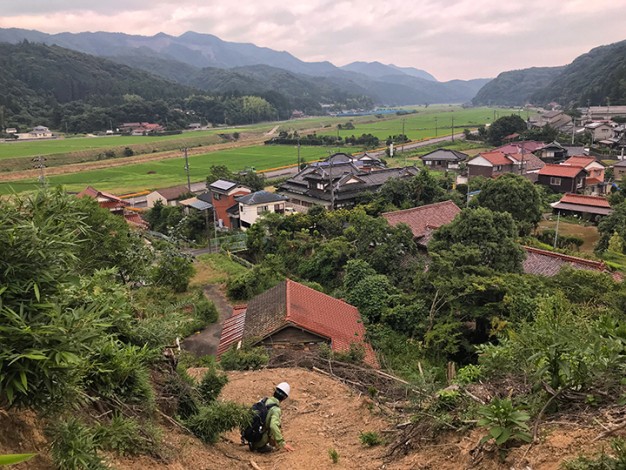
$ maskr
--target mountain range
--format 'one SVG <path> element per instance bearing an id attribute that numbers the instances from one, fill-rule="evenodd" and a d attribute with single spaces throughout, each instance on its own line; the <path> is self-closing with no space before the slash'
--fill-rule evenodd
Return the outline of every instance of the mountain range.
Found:
<path id="1" fill-rule="evenodd" d="M 567 108 L 591 105 L 626 105 L 626 40 L 608 45 L 597 47 L 575 59 L 571 64 L 561 67 L 530 68 L 502 73 L 479 91 L 473 100 L 474 105 L 521 105 L 532 103 L 540 105 L 556 102 Z"/>
<path id="2" fill-rule="evenodd" d="M 378 105 L 400 105 L 434 103 L 458 103 L 470 101 L 489 79 L 438 81 L 426 71 L 410 67 L 401 67 L 374 62 L 354 62 L 339 68 L 329 62 L 305 62 L 284 51 L 278 51 L 248 43 L 227 42 L 213 35 L 190 32 L 177 36 L 160 33 L 153 36 L 142 36 L 119 33 L 97 32 L 46 34 L 38 31 L 9 28 L 0 30 L 0 41 L 14 44 L 24 41 L 53 45 L 109 59 L 182 84 L 214 93 L 237 92 L 246 94 L 251 93 L 283 92 L 285 86 L 291 87 L 291 93 L 309 96 L 313 87 L 315 97 L 352 94 L 366 96 Z"/>

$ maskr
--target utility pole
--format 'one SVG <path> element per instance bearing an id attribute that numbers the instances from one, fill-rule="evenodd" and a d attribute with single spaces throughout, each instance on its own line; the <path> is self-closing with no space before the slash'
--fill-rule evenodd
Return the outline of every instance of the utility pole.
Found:
<path id="1" fill-rule="evenodd" d="M 188 148 L 186 147 L 182 149 L 180 149 L 184 152 L 185 162 L 185 169 L 187 176 L 187 184 L 189 193 L 191 193 L 190 172 L 189 164 L 188 159 Z"/>
<path id="2" fill-rule="evenodd" d="M 454 116 L 452 116 L 452 125 L 451 123 L 452 131 L 452 137 L 451 141 L 454 142 Z"/>
<path id="3" fill-rule="evenodd" d="M 335 207 L 334 194 L 333 180 L 332 173 L 333 163 L 331 158 L 330 162 L 329 179 L 329 186 L 331 198 L 331 210 L 334 210 Z"/>
<path id="4" fill-rule="evenodd" d="M 525 152 L 524 142 L 522 142 L 521 154 L 520 171 L 520 175 L 523 175 L 524 157 L 524 150 Z"/>
<path id="5" fill-rule="evenodd" d="M 297 149 L 297 170 L 299 173 L 300 169 L 300 138 L 298 138 Z"/>
<path id="6" fill-rule="evenodd" d="M 439 136 L 438 135 L 438 119 L 439 118 L 435 117 L 435 137 Z"/>
<path id="7" fill-rule="evenodd" d="M 403 117 L 402 122 L 402 133 L 404 141 L 403 145 L 402 146 L 401 151 L 404 152 L 404 145 L 406 144 L 405 127 L 405 120 Z"/>
<path id="8" fill-rule="evenodd" d="M 45 174 L 45 170 L 46 166 L 45 163 L 47 159 L 45 157 L 41 156 L 37 156 L 32 159 L 33 164 L 33 168 L 41 170 L 40 171 L 39 182 L 43 188 L 46 184 Z"/>
<path id="9" fill-rule="evenodd" d="M 553 247 L 555 250 L 557 247 L 558 233 L 560 217 L 560 212 L 561 211 L 557 212 L 557 220 L 555 232 Z"/>

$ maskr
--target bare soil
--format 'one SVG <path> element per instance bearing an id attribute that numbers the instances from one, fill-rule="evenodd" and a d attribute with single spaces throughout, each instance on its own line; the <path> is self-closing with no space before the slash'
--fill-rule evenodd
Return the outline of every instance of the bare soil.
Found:
<path id="1" fill-rule="evenodd" d="M 360 432 L 375 431 L 393 441 L 396 419 L 367 397 L 328 376 L 300 368 L 284 368 L 247 372 L 228 372 L 229 380 L 219 399 L 251 404 L 260 398 L 271 394 L 276 383 L 286 381 L 292 385 L 292 395 L 283 404 L 283 432 L 287 442 L 295 448 L 294 452 L 279 451 L 269 454 L 251 453 L 246 446 L 240 445 L 238 431 L 229 432 L 215 446 L 208 446 L 169 423 L 163 422 L 164 437 L 161 452 L 164 458 L 159 460 L 146 456 L 127 458 L 108 456 L 107 460 L 113 468 L 128 470 L 166 469 L 171 470 L 231 470 L 254 468 L 252 462 L 262 470 L 292 469 L 297 470 L 322 469 L 452 470 L 463 469 L 527 469 L 558 470 L 563 462 L 582 454 L 593 455 L 603 448 L 608 450 L 610 437 L 592 442 L 604 430 L 598 423 L 605 420 L 601 415 L 578 422 L 552 422 L 541 426 L 539 442 L 510 449 L 503 460 L 493 448 L 477 446 L 484 431 L 476 429 L 466 433 L 449 432 L 439 436 L 433 441 L 426 441 L 408 454 L 390 461 L 386 456 L 392 446 L 362 447 L 359 438 Z M 38 456 L 30 462 L 12 467 L 17 469 L 48 470 L 53 468 L 48 452 L 49 444 L 43 432 L 43 423 L 31 412 L 0 412 L 0 453 L 39 452 Z M 339 462 L 334 465 L 329 455 L 330 448 L 339 454 Z M 204 369 L 191 369 L 189 374 L 200 377 Z M 623 428 L 620 432 L 623 437 L 626 432 Z"/>

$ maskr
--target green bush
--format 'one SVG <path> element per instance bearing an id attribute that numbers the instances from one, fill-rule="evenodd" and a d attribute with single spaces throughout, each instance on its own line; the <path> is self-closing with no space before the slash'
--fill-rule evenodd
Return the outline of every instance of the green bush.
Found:
<path id="1" fill-rule="evenodd" d="M 210 368 L 203 377 L 197 387 L 198 394 L 201 401 L 204 405 L 208 405 L 216 400 L 224 386 L 228 383 L 228 377 L 223 374 L 219 374 L 215 368 Z"/>
<path id="2" fill-rule="evenodd" d="M 333 464 L 337 464 L 339 461 L 340 456 L 336 449 L 332 448 L 331 447 L 328 451 L 329 456 Z"/>
<path id="3" fill-rule="evenodd" d="M 378 433 L 369 431 L 371 432 L 361 432 L 359 437 L 361 444 L 367 446 L 372 447 L 383 443 L 382 439 Z"/>
<path id="4" fill-rule="evenodd" d="M 216 443 L 221 433 L 237 428 L 243 428 L 250 424 L 252 417 L 249 407 L 231 402 L 219 402 L 215 401 L 209 405 L 200 407 L 199 411 L 184 421 L 185 426 L 195 434 L 198 438 L 207 443 Z"/>
<path id="5" fill-rule="evenodd" d="M 459 369 L 456 376 L 454 380 L 457 383 L 461 385 L 469 384 L 478 381 L 481 375 L 481 366 L 477 365 L 470 364 Z"/>
<path id="6" fill-rule="evenodd" d="M 157 428 L 147 423 L 141 423 L 135 419 L 131 418 L 127 418 L 119 414 L 115 414 L 109 423 L 97 425 L 95 431 L 95 440 L 100 448 L 108 451 L 112 451 L 122 456 L 129 455 L 136 455 L 155 452 L 154 451 L 160 440 L 160 434 Z"/>
<path id="7" fill-rule="evenodd" d="M 201 292 L 201 297 L 195 302 L 194 307 L 194 314 L 197 319 L 202 321 L 206 325 L 211 323 L 215 323 L 218 319 L 218 312 L 213 302 L 209 301 Z"/>
<path id="8" fill-rule="evenodd" d="M 48 430 L 51 440 L 51 451 L 52 459 L 56 467 L 60 470 L 99 470 L 108 468 L 103 462 L 101 458 L 98 454 L 98 445 L 96 441 L 94 431 L 75 418 L 71 418 L 65 421 L 60 421 Z"/>
<path id="9" fill-rule="evenodd" d="M 257 347 L 253 348 L 245 347 L 238 349 L 234 344 L 230 349 L 222 354 L 220 362 L 221 366 L 224 370 L 256 370 L 268 364 L 269 360 L 269 355 L 263 347 Z"/>
<path id="10" fill-rule="evenodd" d="M 334 352 L 333 354 L 334 358 L 338 361 L 358 364 L 364 361 L 365 355 L 365 349 L 363 345 L 358 343 L 350 343 L 349 351 L 345 352 Z"/>

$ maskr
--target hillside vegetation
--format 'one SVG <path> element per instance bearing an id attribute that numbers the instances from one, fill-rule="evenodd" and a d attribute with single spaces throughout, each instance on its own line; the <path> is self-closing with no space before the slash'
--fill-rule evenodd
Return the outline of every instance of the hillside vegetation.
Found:
<path id="1" fill-rule="evenodd" d="M 473 99 L 473 104 L 492 105 L 523 105 L 529 102 L 539 105 L 543 105 L 553 101 L 567 107 L 585 106 L 589 104 L 596 106 L 603 105 L 626 105 L 626 40 L 609 45 L 597 47 L 575 59 L 571 64 L 563 67 L 544 67 L 504 72 L 483 87 Z"/>

